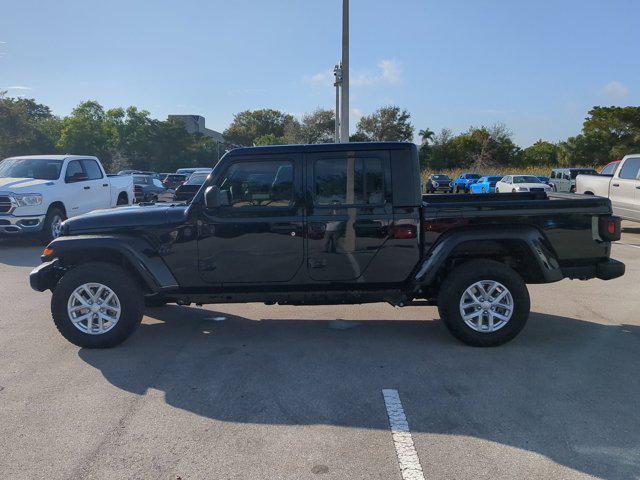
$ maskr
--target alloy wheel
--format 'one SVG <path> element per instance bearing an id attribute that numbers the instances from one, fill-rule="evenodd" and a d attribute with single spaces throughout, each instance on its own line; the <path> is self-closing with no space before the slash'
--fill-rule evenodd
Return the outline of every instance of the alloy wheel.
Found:
<path id="1" fill-rule="evenodd" d="M 510 291 L 502 284 L 493 280 L 482 280 L 475 283 L 466 289 L 462 295 L 459 305 L 460 314 L 466 325 L 477 332 L 486 333 L 496 332 L 508 324 L 514 312 L 514 301 Z"/>
<path id="2" fill-rule="evenodd" d="M 67 308 L 69 318 L 74 326 L 83 333 L 91 335 L 99 335 L 104 334 L 113 329 L 120 319 L 121 311 L 121 306 L 119 298 L 111 288 L 99 283 L 85 283 L 75 289 L 69 298 Z"/>

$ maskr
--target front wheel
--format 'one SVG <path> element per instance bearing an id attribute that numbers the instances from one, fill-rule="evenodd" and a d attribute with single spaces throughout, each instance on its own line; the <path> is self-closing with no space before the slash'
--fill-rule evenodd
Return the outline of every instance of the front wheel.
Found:
<path id="1" fill-rule="evenodd" d="M 66 218 L 63 210 L 56 207 L 51 207 L 48 211 L 45 217 L 42 230 L 40 233 L 40 238 L 43 244 L 47 244 L 56 238 L 61 235 L 62 224 Z"/>
<path id="2" fill-rule="evenodd" d="M 518 273 L 502 263 L 491 260 L 472 260 L 454 269 L 441 284 L 438 300 L 438 307 L 441 318 L 450 332 L 457 338 L 468 345 L 478 347 L 489 347 L 498 346 L 508 342 L 518 335 L 527 322 L 530 310 L 530 299 L 526 285 Z"/>
<path id="3" fill-rule="evenodd" d="M 113 347 L 123 342 L 136 330 L 142 319 L 144 308 L 144 299 L 139 285 L 127 271 L 113 264 L 92 261 L 74 268 L 62 277 L 54 289 L 51 304 L 52 313 L 55 325 L 66 339 L 77 346 L 87 348 L 106 348 Z"/>

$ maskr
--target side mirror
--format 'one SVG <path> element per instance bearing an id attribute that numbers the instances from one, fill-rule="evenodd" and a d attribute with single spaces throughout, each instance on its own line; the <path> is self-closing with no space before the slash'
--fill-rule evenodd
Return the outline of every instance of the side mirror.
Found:
<path id="1" fill-rule="evenodd" d="M 229 204 L 228 191 L 221 191 L 217 185 L 206 187 L 204 198 L 204 202 L 207 209 L 213 209 L 222 206 L 228 206 Z"/>

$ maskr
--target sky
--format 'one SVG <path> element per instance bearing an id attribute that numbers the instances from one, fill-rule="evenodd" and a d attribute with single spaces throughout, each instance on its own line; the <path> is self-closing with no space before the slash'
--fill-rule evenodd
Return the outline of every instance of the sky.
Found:
<path id="1" fill-rule="evenodd" d="M 13 96 L 27 96 L 50 106 L 56 115 L 68 115 L 79 102 L 94 98 L 106 107 L 137 105 L 161 120 L 171 113 L 205 115 L 207 127 L 223 132 L 238 111 L 271 107 L 299 116 L 318 107 L 334 108 L 335 100 L 332 71 L 340 56 L 341 0 L 236 0 L 180 1 L 148 0 L 70 1 L 0 0 L 0 88 Z M 472 126 L 503 123 L 513 131 L 515 141 L 525 147 L 541 138 L 556 142 L 579 132 L 589 109 L 595 105 L 640 105 L 640 0 L 439 0 L 351 0 L 351 123 L 385 105 L 396 104 L 410 111 L 416 132 L 427 127 L 436 132 L 445 127 L 458 134 Z"/>

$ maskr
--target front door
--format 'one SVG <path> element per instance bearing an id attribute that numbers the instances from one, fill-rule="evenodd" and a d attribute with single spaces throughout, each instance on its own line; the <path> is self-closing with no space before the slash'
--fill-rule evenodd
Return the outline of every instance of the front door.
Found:
<path id="1" fill-rule="evenodd" d="M 228 163 L 221 166 L 221 172 L 214 177 L 214 182 L 227 197 L 230 204 L 209 210 L 203 207 L 199 225 L 199 269 L 202 279 L 209 283 L 229 285 L 250 283 L 285 282 L 293 278 L 303 263 L 304 247 L 304 202 L 302 192 L 302 163 L 300 154 L 280 154 L 264 156 L 235 157 Z"/>
<path id="2" fill-rule="evenodd" d="M 311 278 L 318 281 L 348 281 L 365 278 L 364 273 L 388 237 L 389 228 L 394 220 L 390 191 L 391 181 L 389 153 L 383 151 L 324 153 L 306 155 L 307 186 L 309 206 L 308 215 L 308 271 Z"/>

